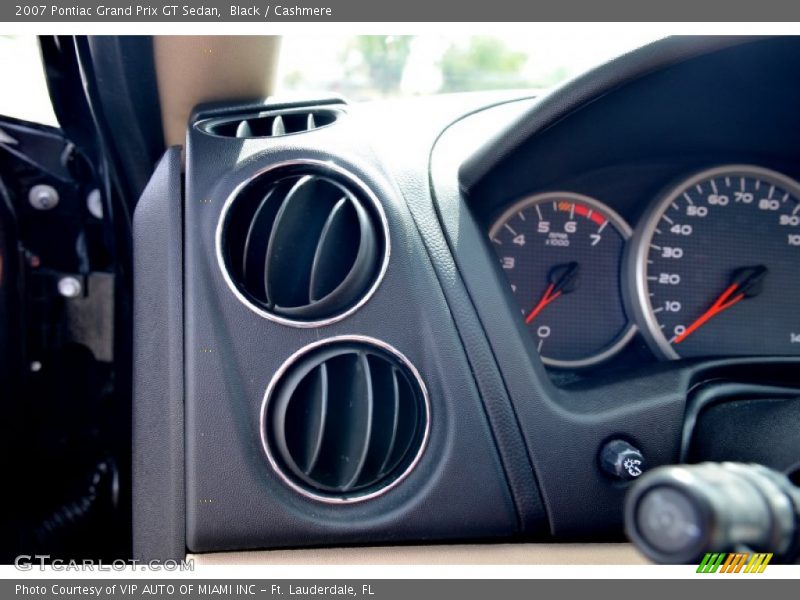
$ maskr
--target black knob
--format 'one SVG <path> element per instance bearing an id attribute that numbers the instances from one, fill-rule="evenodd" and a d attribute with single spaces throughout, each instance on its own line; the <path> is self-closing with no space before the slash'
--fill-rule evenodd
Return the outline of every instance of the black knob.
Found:
<path id="1" fill-rule="evenodd" d="M 641 451 L 624 440 L 616 439 L 608 442 L 602 447 L 599 457 L 600 466 L 606 474 L 616 479 L 626 481 L 637 479 L 645 471 L 645 460 Z"/>

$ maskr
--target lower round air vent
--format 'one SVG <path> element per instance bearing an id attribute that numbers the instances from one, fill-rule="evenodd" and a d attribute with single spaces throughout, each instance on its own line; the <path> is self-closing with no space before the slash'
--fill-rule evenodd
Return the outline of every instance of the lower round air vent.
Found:
<path id="1" fill-rule="evenodd" d="M 388 227 L 380 204 L 368 188 L 353 176 L 329 164 L 312 161 L 304 161 L 272 167 L 236 189 L 224 207 L 217 233 L 218 256 L 228 284 L 242 301 L 262 316 L 287 324 L 302 326 L 313 326 L 335 321 L 351 313 L 364 303 L 378 286 L 387 265 L 389 253 Z"/>
<path id="2" fill-rule="evenodd" d="M 419 459 L 427 441 L 430 411 L 427 393 L 418 372 L 405 357 L 391 347 L 376 340 L 357 337 L 343 337 L 319 342 L 302 350 L 287 361 L 270 385 L 262 405 L 261 434 L 264 448 L 271 465 L 289 486 L 309 497 L 327 502 L 350 502 L 364 500 L 383 493 L 401 481 L 412 469 Z"/>

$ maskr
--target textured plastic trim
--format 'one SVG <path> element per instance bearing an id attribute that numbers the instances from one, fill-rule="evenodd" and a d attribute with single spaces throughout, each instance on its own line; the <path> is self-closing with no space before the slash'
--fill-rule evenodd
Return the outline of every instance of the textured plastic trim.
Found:
<path id="1" fill-rule="evenodd" d="M 183 275 L 182 271 L 183 243 L 181 201 L 181 148 L 173 147 L 168 150 L 158 165 L 137 206 L 134 217 L 134 322 L 133 355 L 133 553 L 137 559 L 182 559 L 186 552 L 184 436 Z"/>

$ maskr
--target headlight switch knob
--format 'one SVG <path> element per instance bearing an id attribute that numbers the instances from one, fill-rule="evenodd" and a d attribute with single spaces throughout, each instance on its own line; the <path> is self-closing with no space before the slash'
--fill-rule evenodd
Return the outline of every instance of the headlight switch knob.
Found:
<path id="1" fill-rule="evenodd" d="M 606 474 L 615 479 L 623 481 L 635 480 L 643 473 L 646 467 L 644 456 L 640 450 L 623 439 L 613 439 L 605 444 L 601 449 L 599 456 L 600 467 Z"/>

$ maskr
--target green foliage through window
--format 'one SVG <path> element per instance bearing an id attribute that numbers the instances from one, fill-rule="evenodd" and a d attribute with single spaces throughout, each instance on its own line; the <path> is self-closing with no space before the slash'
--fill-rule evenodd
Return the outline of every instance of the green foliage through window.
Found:
<path id="1" fill-rule="evenodd" d="M 410 95 L 487 90 L 549 88 L 597 64 L 652 40 L 653 36 L 633 31 L 628 35 L 610 37 L 599 31 L 594 35 L 579 31 L 565 35 L 564 31 L 543 31 L 522 35 L 516 30 L 508 36 L 472 36 L 446 33 L 414 36 L 392 35 L 284 37 L 282 43 L 280 84 L 284 91 L 335 92 L 355 101 Z"/>

